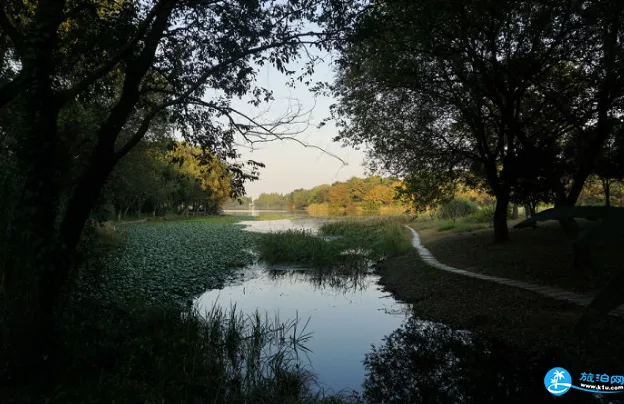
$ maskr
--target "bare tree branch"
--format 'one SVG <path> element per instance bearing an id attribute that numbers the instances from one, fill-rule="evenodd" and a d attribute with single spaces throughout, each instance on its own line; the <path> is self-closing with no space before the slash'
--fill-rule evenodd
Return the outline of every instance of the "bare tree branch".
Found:
<path id="1" fill-rule="evenodd" d="M 349 164 L 338 156 L 317 145 L 309 144 L 297 138 L 296 135 L 303 133 L 309 126 L 309 122 L 305 129 L 294 132 L 279 133 L 277 129 L 283 126 L 301 123 L 296 121 L 297 117 L 302 116 L 300 108 L 294 113 L 288 113 L 283 117 L 269 123 L 260 123 L 257 118 L 254 118 L 231 107 L 222 107 L 212 103 L 197 99 L 193 99 L 189 101 L 193 104 L 215 109 L 224 115 L 241 136 L 252 146 L 257 143 L 266 143 L 279 140 L 281 141 L 290 140 L 295 142 L 306 148 L 312 148 L 317 149 L 341 162 L 344 167 Z M 254 129 L 243 130 L 242 125 L 236 122 L 233 115 L 241 117 L 253 125 Z"/>

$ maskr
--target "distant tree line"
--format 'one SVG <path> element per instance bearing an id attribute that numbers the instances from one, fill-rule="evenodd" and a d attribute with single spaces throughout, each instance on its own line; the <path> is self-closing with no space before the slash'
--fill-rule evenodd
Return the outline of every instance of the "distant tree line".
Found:
<path id="1" fill-rule="evenodd" d="M 403 183 L 394 177 L 371 176 L 366 178 L 353 177 L 346 181 L 320 185 L 310 189 L 298 189 L 287 194 L 271 193 L 262 193 L 254 202 L 255 207 L 259 209 L 277 209 L 300 210 L 311 208 L 338 210 L 347 210 L 358 209 L 374 211 L 384 207 L 396 206 L 394 207 L 408 206 L 401 200 L 397 190 Z"/>
<path id="2" fill-rule="evenodd" d="M 221 206 L 223 210 L 230 209 L 248 209 L 252 203 L 252 198 L 248 196 L 240 196 L 237 198 L 230 198 Z"/>

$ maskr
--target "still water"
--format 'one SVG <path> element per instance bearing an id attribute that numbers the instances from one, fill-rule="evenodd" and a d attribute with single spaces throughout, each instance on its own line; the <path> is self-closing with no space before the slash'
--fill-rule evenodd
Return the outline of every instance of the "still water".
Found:
<path id="1" fill-rule="evenodd" d="M 292 220 L 288 219 L 273 220 L 255 221 L 241 221 L 237 223 L 244 225 L 246 230 L 256 232 L 264 233 L 291 230 L 302 230 L 313 233 L 317 233 L 319 226 L 328 221 L 327 219 L 311 218 L 310 218 Z"/>
<path id="2" fill-rule="evenodd" d="M 300 318 L 302 324 L 307 324 L 306 331 L 311 332 L 311 339 L 304 344 L 309 351 L 299 358 L 300 362 L 316 374 L 320 390 L 331 392 L 361 391 L 365 373 L 363 362 L 366 353 L 370 352 L 371 344 L 380 344 L 383 337 L 399 327 L 407 317 L 407 305 L 398 302 L 382 290 L 378 283 L 378 276 L 371 274 L 362 274 L 358 276 L 344 276 L 340 275 L 320 276 L 318 272 L 284 267 L 271 267 L 261 263 L 256 264 L 240 271 L 239 282 L 225 287 L 221 290 L 209 290 L 196 300 L 196 306 L 201 313 L 215 306 L 228 309 L 235 304 L 237 309 L 247 314 L 252 314 L 257 310 L 268 313 L 270 317 L 277 313 L 280 319 Z M 282 231 L 292 229 L 298 229 L 315 232 L 324 219 L 304 219 L 286 220 L 251 221 L 241 222 L 249 231 L 262 232 Z"/>
<path id="3" fill-rule="evenodd" d="M 277 312 L 280 319 L 300 318 L 303 325 L 309 320 L 306 331 L 311 332 L 311 338 L 304 346 L 311 351 L 300 357 L 301 363 L 317 374 L 320 389 L 331 392 L 337 392 L 343 389 L 361 391 L 361 385 L 365 377 L 363 361 L 365 354 L 371 350 L 371 344 L 379 344 L 384 336 L 399 327 L 406 317 L 406 307 L 383 292 L 377 284 L 377 276 L 369 275 L 354 282 L 341 282 L 336 279 L 325 281 L 316 277 L 309 271 L 274 270 L 259 267 L 254 271 L 245 271 L 247 278 L 240 284 L 228 286 L 221 290 L 211 290 L 202 295 L 196 302 L 199 311 L 211 309 L 215 303 L 226 309 L 234 305 L 245 314 L 253 314 L 256 310 L 268 312 L 270 317 Z"/>
<path id="4" fill-rule="evenodd" d="M 277 314 L 281 320 L 298 318 L 312 337 L 304 344 L 310 352 L 302 352 L 297 360 L 316 374 L 318 389 L 327 393 L 362 393 L 366 403 L 541 403 L 621 403 L 620 397 L 607 397 L 573 391 L 561 397 L 553 397 L 544 388 L 544 372 L 553 366 L 553 358 L 548 356 L 528 358 L 526 353 L 509 347 L 499 341 L 492 341 L 466 331 L 457 330 L 443 324 L 423 321 L 411 307 L 396 300 L 378 285 L 379 277 L 371 273 L 345 274 L 322 274 L 315 270 L 280 266 L 270 266 L 257 262 L 239 272 L 238 280 L 220 290 L 210 290 L 196 299 L 195 305 L 201 314 L 216 306 L 227 310 L 234 306 L 247 315 L 253 315 L 256 311 L 265 312 L 270 318 Z M 314 232 L 325 219 L 295 218 L 282 220 L 242 222 L 249 231 L 265 232 L 298 229 Z M 555 360 L 558 364 L 567 362 L 563 357 Z"/>
<path id="5" fill-rule="evenodd" d="M 222 212 L 227 215 L 242 216 L 286 216 L 301 217 L 305 217 L 309 216 L 307 211 L 303 210 L 295 211 L 279 210 L 275 210 L 241 209 L 233 209 L 227 210 L 227 209 Z"/>

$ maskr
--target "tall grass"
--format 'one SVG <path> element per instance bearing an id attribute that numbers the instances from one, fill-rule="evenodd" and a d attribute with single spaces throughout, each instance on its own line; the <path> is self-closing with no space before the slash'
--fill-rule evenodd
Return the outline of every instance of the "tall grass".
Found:
<path id="1" fill-rule="evenodd" d="M 408 216 L 403 215 L 401 216 L 378 217 L 358 219 L 353 218 L 335 221 L 323 224 L 320 229 L 321 234 L 329 236 L 343 236 L 342 243 L 347 247 L 359 249 L 370 250 L 370 255 L 373 259 L 400 254 L 411 248 L 411 243 L 408 237 L 408 233 L 404 226 L 407 223 L 412 219 Z"/>
<path id="2" fill-rule="evenodd" d="M 277 232 L 265 234 L 261 238 L 258 246 L 261 258 L 266 261 L 273 264 L 296 264 L 315 267 L 325 267 L 330 266 L 334 263 L 335 257 L 340 252 L 335 244 L 329 243 L 313 234 L 312 232 L 303 230 L 289 230 L 282 232 Z"/>
<path id="3" fill-rule="evenodd" d="M 409 221 L 409 217 L 386 217 L 382 218 L 370 218 L 338 220 L 324 224 L 320 228 L 320 235 L 325 236 L 338 236 L 334 239 L 326 240 L 310 232 L 294 230 L 283 232 L 265 234 L 261 239 L 258 246 L 261 259 L 274 264 L 296 264 L 318 268 L 331 269 L 369 269 L 369 260 L 373 260 L 402 253 L 411 248 L 407 230 L 403 224 Z"/>
<path id="4" fill-rule="evenodd" d="M 102 402 L 189 403 L 239 404 L 258 403 L 310 404 L 332 402 L 338 403 L 347 402 L 341 396 L 325 397 L 315 390 L 315 375 L 301 364 L 298 358 L 310 336 L 306 329 L 306 323 L 297 318 L 286 321 L 257 312 L 248 316 L 233 308 L 226 310 L 216 307 L 202 314 L 191 308 L 181 313 L 178 308 L 143 302 L 120 306 L 94 302 L 76 301 L 64 317 L 63 348 L 66 361 L 48 381 L 52 383 L 53 389 L 33 378 L 32 383 L 13 390 L 8 402 L 41 402 L 40 397 L 48 397 L 53 402 L 98 403 Z"/>

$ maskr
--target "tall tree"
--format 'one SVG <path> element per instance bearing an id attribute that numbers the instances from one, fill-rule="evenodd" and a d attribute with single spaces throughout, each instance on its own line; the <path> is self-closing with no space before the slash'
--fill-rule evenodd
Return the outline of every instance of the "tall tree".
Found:
<path id="1" fill-rule="evenodd" d="M 495 240 L 508 239 L 506 221 L 507 207 L 519 179 L 526 177 L 527 168 L 538 166 L 561 204 L 573 204 L 603 142 L 607 118 L 616 112 L 620 93 L 614 62 L 619 60 L 619 16 L 622 7 L 609 1 L 504 1 L 482 0 L 470 2 L 388 1 L 374 1 L 353 27 L 351 40 L 341 50 L 338 79 L 333 89 L 340 101 L 334 112 L 345 119 L 341 122 L 343 129 L 338 139 L 371 146 L 373 156 L 391 171 L 425 178 L 434 171 L 445 173 L 447 181 L 454 181 L 467 172 L 478 174 L 496 196 Z M 584 143 L 569 165 L 564 151 L 574 137 L 574 132 Z"/>
<path id="2" fill-rule="evenodd" d="M 253 103 L 258 104 L 271 98 L 270 90 L 257 87 L 254 82 L 259 65 L 272 64 L 285 74 L 295 74 L 287 66 L 306 45 L 325 46 L 330 37 L 327 32 L 312 32 L 306 23 L 325 22 L 329 12 L 346 17 L 341 1 L 291 0 L 286 2 L 225 0 L 81 1 L 42 0 L 38 1 L 5 0 L 0 5 L 0 109 L 11 112 L 11 122 L 3 121 L 2 133 L 11 133 L 15 140 L 12 154 L 24 180 L 19 202 L 20 208 L 12 224 L 11 253 L 29 258 L 36 273 L 33 292 L 39 305 L 42 339 L 53 326 L 53 312 L 70 275 L 71 261 L 89 214 L 114 166 L 153 130 L 155 122 L 163 118 L 191 143 L 206 148 L 221 161 L 230 161 L 228 169 L 232 174 L 234 190 L 240 190 L 249 170 L 235 161 L 239 156 L 234 146 L 234 137 L 270 136 L 273 128 L 262 125 L 231 108 L 231 98 L 251 94 Z M 70 113 L 69 108 L 89 104 L 97 111 L 85 127 L 88 146 L 79 150 L 84 157 L 78 170 L 74 170 L 74 146 L 81 143 L 74 132 L 63 132 L 62 120 L 75 121 L 75 114 Z M 17 282 L 24 271 L 5 271 L 9 284 Z M 250 161 L 251 170 L 258 165 Z"/>

